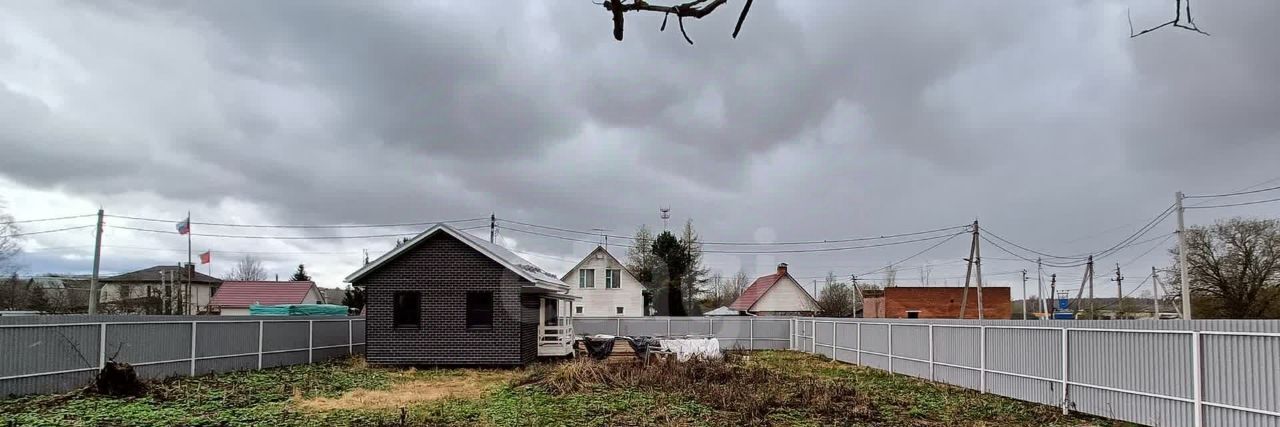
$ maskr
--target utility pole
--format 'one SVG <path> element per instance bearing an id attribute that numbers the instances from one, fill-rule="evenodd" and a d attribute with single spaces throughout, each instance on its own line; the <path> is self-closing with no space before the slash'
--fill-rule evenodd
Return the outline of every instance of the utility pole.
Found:
<path id="1" fill-rule="evenodd" d="M 104 210 L 100 208 L 97 214 L 97 218 L 95 234 L 94 254 L 90 287 L 90 292 L 88 304 L 88 314 L 93 315 L 97 314 L 98 309 L 97 305 L 100 298 L 99 272 L 101 253 L 101 244 L 104 222 Z"/>
<path id="2" fill-rule="evenodd" d="M 1158 274 L 1155 266 L 1152 266 L 1153 299 L 1153 313 L 1154 319 L 1158 320 L 1160 319 L 1159 302 L 1159 292 L 1160 288 Z"/>
<path id="3" fill-rule="evenodd" d="M 1177 215 L 1177 230 L 1179 250 L 1180 280 L 1181 284 L 1182 310 L 1183 319 L 1188 320 L 1192 318 L 1191 311 L 1191 302 L 1188 277 L 1187 253 L 1184 219 L 1184 213 L 1185 209 L 1183 203 L 1184 196 L 1182 191 L 1175 192 L 1175 208 Z"/>
<path id="4" fill-rule="evenodd" d="M 490 243 L 495 243 L 496 239 L 496 215 L 491 212 L 490 223 Z"/>
<path id="5" fill-rule="evenodd" d="M 1117 283 L 1117 305 L 1115 311 L 1117 319 L 1123 312 L 1124 307 L 1123 300 L 1124 296 L 1122 288 L 1123 277 L 1121 274 L 1120 265 L 1116 262 L 1115 279 L 1111 279 Z"/>
<path id="6" fill-rule="evenodd" d="M 1057 297 L 1056 288 L 1056 273 L 1051 275 L 1050 292 L 1050 296 L 1056 301 L 1053 301 L 1054 312 L 1058 311 L 1057 310 L 1057 300 L 1056 302 Z"/>
<path id="7" fill-rule="evenodd" d="M 975 259 L 974 261 L 976 273 L 977 299 L 978 319 L 980 320 L 984 319 L 983 306 L 983 286 L 981 265 L 980 244 L 977 238 L 979 235 L 979 229 L 977 220 L 974 221 L 974 247 Z"/>
<path id="8" fill-rule="evenodd" d="M 1086 280 L 1088 280 L 1089 300 L 1090 319 L 1096 318 L 1096 307 L 1094 297 L 1094 282 L 1093 278 L 1094 274 L 1094 267 L 1092 254 L 1088 259 Z"/>
<path id="9" fill-rule="evenodd" d="M 1043 272 L 1041 260 L 1038 257 L 1037 262 L 1037 287 L 1041 311 L 1043 313 L 1049 318 L 1049 312 L 1046 299 L 1044 292 L 1043 276 Z"/>
<path id="10" fill-rule="evenodd" d="M 967 309 L 968 293 L 971 277 L 973 271 L 976 247 L 979 237 L 977 227 L 978 223 L 976 219 L 973 224 L 972 238 L 969 257 L 963 260 L 967 261 L 964 289 L 962 295 L 962 303 L 960 309 L 959 319 L 963 319 Z"/>
<path id="11" fill-rule="evenodd" d="M 1022 320 L 1027 320 L 1027 298 L 1026 289 L 1027 275 L 1027 271 L 1024 269 L 1022 272 L 1022 310 L 1023 311 Z"/>

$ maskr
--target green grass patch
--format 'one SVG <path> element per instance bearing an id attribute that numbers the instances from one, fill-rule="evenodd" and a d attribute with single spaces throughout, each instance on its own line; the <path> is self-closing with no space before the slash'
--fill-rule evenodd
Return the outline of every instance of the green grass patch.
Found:
<path id="1" fill-rule="evenodd" d="M 734 357 L 725 366 L 667 367 L 648 373 L 627 371 L 653 369 L 628 365 L 604 368 L 581 363 L 536 366 L 525 369 L 476 371 L 456 369 L 385 369 L 344 361 L 174 379 L 151 384 L 147 395 L 136 398 L 113 398 L 81 392 L 0 400 L 0 426 L 87 426 L 110 425 L 147 426 L 225 426 L 400 425 L 402 418 L 407 425 L 508 426 L 570 425 L 575 426 L 671 426 L 789 425 L 800 426 L 851 425 L 915 426 L 972 425 L 1001 426 L 1048 425 L 1053 426 L 1126 425 L 1090 417 L 1062 416 L 1058 409 L 830 361 L 820 357 L 787 351 L 761 351 L 744 358 Z M 412 394 L 444 385 L 465 383 L 481 377 L 490 386 L 468 389 L 468 393 L 414 400 Z M 396 406 L 363 405 L 382 396 L 398 398 Z M 326 399 L 339 402 L 317 410 L 302 403 Z M 680 376 L 688 381 L 658 379 L 662 373 Z M 745 380 L 764 382 L 751 387 Z"/>

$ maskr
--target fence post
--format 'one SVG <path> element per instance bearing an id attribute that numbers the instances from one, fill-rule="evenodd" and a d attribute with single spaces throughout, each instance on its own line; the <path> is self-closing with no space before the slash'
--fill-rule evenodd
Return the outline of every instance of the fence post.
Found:
<path id="1" fill-rule="evenodd" d="M 893 347 L 892 336 L 893 324 L 889 322 L 888 327 L 887 339 L 888 343 L 888 361 L 889 371 L 892 375 L 894 373 L 893 360 Z"/>
<path id="2" fill-rule="evenodd" d="M 980 393 L 986 393 L 986 380 L 987 376 L 986 365 L 986 325 L 980 325 Z"/>
<path id="3" fill-rule="evenodd" d="M 861 322 L 856 323 L 856 331 L 857 337 L 856 341 L 857 347 L 857 364 L 862 366 L 862 355 L 861 344 L 862 340 L 861 327 Z"/>
<path id="4" fill-rule="evenodd" d="M 1062 411 L 1062 415 L 1068 415 L 1069 411 L 1068 406 L 1068 356 L 1068 329 L 1063 326 L 1061 337 L 1061 369 L 1062 383 L 1061 381 Z"/>
<path id="5" fill-rule="evenodd" d="M 313 354 L 314 324 L 314 320 L 308 320 L 308 364 L 313 363 Z"/>
<path id="6" fill-rule="evenodd" d="M 265 321 L 259 320 L 258 352 L 257 357 L 257 367 L 260 371 L 262 368 L 263 350 L 264 322 Z"/>
<path id="7" fill-rule="evenodd" d="M 810 336 L 811 340 L 811 353 L 817 355 L 816 348 L 817 343 L 816 334 L 816 320 L 811 320 Z"/>
<path id="8" fill-rule="evenodd" d="M 100 334 L 98 366 L 99 370 L 105 368 L 106 335 L 106 330 L 107 324 L 104 322 L 100 324 Z"/>
<path id="9" fill-rule="evenodd" d="M 708 322 L 708 335 L 712 337 L 715 337 L 713 320 L 715 318 L 711 316 L 707 316 Z"/>
<path id="10" fill-rule="evenodd" d="M 754 350 L 754 316 L 750 316 L 752 317 L 748 317 L 749 322 L 749 350 Z"/>
<path id="11" fill-rule="evenodd" d="M 348 353 L 349 355 L 353 354 L 353 333 L 352 328 L 353 330 L 353 321 L 350 319 L 348 319 Z"/>
<path id="12" fill-rule="evenodd" d="M 195 376 L 196 366 L 196 350 L 197 322 L 193 321 L 191 323 L 190 357 L 190 376 Z"/>
<path id="13" fill-rule="evenodd" d="M 935 381 L 934 349 L 934 326 L 931 322 L 928 326 L 928 333 L 929 347 L 928 345 L 929 353 L 929 377 L 930 381 Z"/>
<path id="14" fill-rule="evenodd" d="M 671 337 L 671 318 L 668 316 L 666 320 L 666 335 L 668 338 Z"/>
<path id="15" fill-rule="evenodd" d="M 838 341 L 837 338 L 837 322 L 832 320 L 832 361 L 834 362 L 836 361 Z"/>
<path id="16" fill-rule="evenodd" d="M 796 332 L 795 323 L 796 325 L 796 320 L 794 317 L 789 320 L 789 338 L 788 349 L 794 351 L 796 348 L 795 344 Z"/>
<path id="17" fill-rule="evenodd" d="M 1194 406 L 1194 426 L 1199 427 L 1203 425 L 1203 380 L 1202 376 L 1203 372 L 1202 359 L 1202 336 L 1200 331 L 1192 331 L 1192 375 Z"/>
<path id="18" fill-rule="evenodd" d="M 622 320 L 619 316 L 619 318 L 616 318 L 616 327 L 615 336 L 620 336 L 621 334 L 621 326 Z"/>

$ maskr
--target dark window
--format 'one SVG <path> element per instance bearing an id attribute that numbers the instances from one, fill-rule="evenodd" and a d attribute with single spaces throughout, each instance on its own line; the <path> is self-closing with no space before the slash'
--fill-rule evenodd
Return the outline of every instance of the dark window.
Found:
<path id="1" fill-rule="evenodd" d="M 583 312 L 583 307 L 581 306 L 576 306 L 575 309 L 577 314 L 582 314 Z"/>
<path id="2" fill-rule="evenodd" d="M 469 329 L 488 329 L 493 327 L 493 292 L 485 291 L 479 291 L 477 292 L 468 292 L 466 304 L 466 327 Z"/>
<path id="3" fill-rule="evenodd" d="M 618 315 L 624 314 L 624 307 L 616 307 L 616 314 L 620 314 Z"/>
<path id="4" fill-rule="evenodd" d="M 393 293 L 393 318 L 395 327 L 416 327 L 420 326 L 421 318 L 420 306 L 421 296 L 420 292 L 412 291 L 402 291 Z"/>
<path id="5" fill-rule="evenodd" d="M 907 311 L 906 314 L 907 314 L 907 318 L 912 319 L 919 318 L 920 311 Z"/>

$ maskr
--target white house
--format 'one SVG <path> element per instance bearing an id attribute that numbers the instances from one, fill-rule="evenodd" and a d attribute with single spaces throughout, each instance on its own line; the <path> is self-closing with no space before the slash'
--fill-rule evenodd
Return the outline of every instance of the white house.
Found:
<path id="1" fill-rule="evenodd" d="M 569 294 L 583 298 L 575 308 L 574 316 L 610 316 L 633 317 L 645 316 L 644 307 L 643 286 L 625 267 L 619 260 L 599 245 L 560 279 L 570 286 Z"/>
<path id="2" fill-rule="evenodd" d="M 757 278 L 729 307 L 730 309 L 755 315 L 814 316 L 818 310 L 818 302 L 787 272 L 787 263 L 782 263 L 777 266 L 776 273 Z"/>

